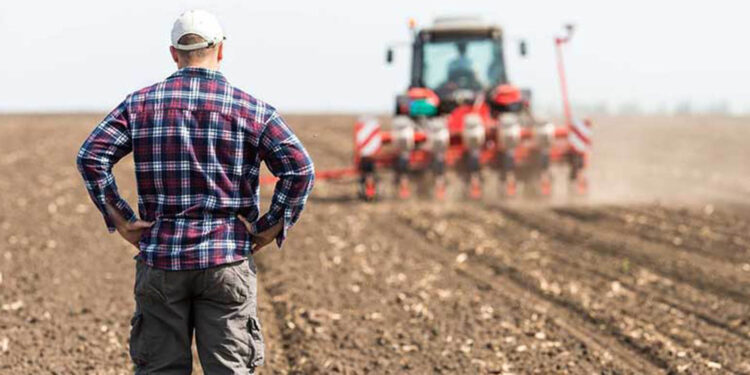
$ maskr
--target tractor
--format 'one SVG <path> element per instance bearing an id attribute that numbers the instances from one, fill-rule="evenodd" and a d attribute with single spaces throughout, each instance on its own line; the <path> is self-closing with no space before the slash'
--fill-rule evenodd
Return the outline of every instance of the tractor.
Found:
<path id="1" fill-rule="evenodd" d="M 352 167 L 316 172 L 316 180 L 356 177 L 359 196 L 368 201 L 383 195 L 378 171 L 392 170 L 398 198 L 410 198 L 415 182 L 428 181 L 434 197 L 443 200 L 446 195 L 446 173 L 451 170 L 462 176 L 468 197 L 479 200 L 484 194 L 483 181 L 495 173 L 501 185 L 499 195 L 509 198 L 515 196 L 519 185 L 536 195 L 549 196 L 552 190 L 551 165 L 560 165 L 569 168 L 568 178 L 576 194 L 585 195 L 588 186 L 584 170 L 588 164 L 591 142 L 591 123 L 573 118 L 569 104 L 561 49 L 570 39 L 574 27 L 566 26 L 566 35 L 555 39 L 565 118 L 565 124 L 559 125 L 538 120 L 531 111 L 531 91 L 520 89 L 509 81 L 505 60 L 502 28 L 474 18 L 438 18 L 431 27 L 419 29 L 410 21 L 412 41 L 408 44 L 412 49 L 411 77 L 407 90 L 396 98 L 390 130 L 384 129 L 377 118 L 361 117 L 354 126 L 354 151 Z M 394 47 L 388 47 L 385 60 L 389 65 L 394 59 Z M 527 52 L 526 42 L 520 42 L 519 51 L 523 57 Z M 261 178 L 261 184 L 273 184 L 275 177 Z"/>
<path id="2" fill-rule="evenodd" d="M 549 170 L 552 163 L 566 163 L 570 169 L 569 178 L 577 186 L 577 193 L 585 193 L 587 186 L 583 170 L 587 163 L 590 140 L 590 122 L 572 119 L 568 102 L 561 53 L 557 53 L 567 123 L 559 126 L 536 119 L 531 110 L 531 91 L 520 89 L 509 81 L 504 54 L 503 32 L 501 28 L 474 18 L 438 18 L 431 27 L 418 29 L 411 22 L 411 78 L 406 92 L 396 97 L 391 130 L 386 132 L 375 118 L 361 118 L 355 126 L 355 165 L 359 173 L 359 193 L 362 198 L 371 200 L 379 195 L 377 170 L 385 168 L 392 169 L 398 198 L 408 198 L 412 193 L 413 178 L 430 174 L 436 199 L 444 199 L 446 192 L 446 173 L 450 168 L 465 178 L 469 198 L 478 199 L 483 195 L 483 169 L 495 170 L 501 185 L 500 194 L 507 197 L 515 196 L 519 182 L 527 189 L 546 197 L 551 194 L 552 184 Z M 570 38 L 572 27 L 568 27 L 568 36 L 556 40 L 558 51 Z M 388 47 L 385 60 L 390 65 L 394 60 L 394 47 Z M 520 55 L 525 56 L 527 52 L 526 43 L 522 41 L 519 45 Z"/>

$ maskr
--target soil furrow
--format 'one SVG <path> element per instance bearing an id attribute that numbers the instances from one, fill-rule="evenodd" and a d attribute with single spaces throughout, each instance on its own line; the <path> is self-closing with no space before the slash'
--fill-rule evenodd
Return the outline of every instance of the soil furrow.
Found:
<path id="1" fill-rule="evenodd" d="M 489 267 L 500 281 L 504 279 L 503 288 L 511 288 L 516 294 L 543 304 L 554 311 L 553 315 L 558 318 L 564 317 L 570 321 L 561 320 L 561 328 L 568 330 L 574 336 L 588 337 L 595 342 L 597 346 L 605 347 L 614 352 L 620 360 L 626 363 L 638 373 L 654 373 L 669 368 L 669 363 L 658 356 L 654 355 L 646 348 L 633 345 L 625 335 L 610 336 L 613 332 L 602 335 L 599 325 L 608 323 L 570 301 L 558 298 L 547 293 L 538 286 L 537 280 L 524 271 L 510 264 L 499 262 L 495 259 L 487 263 L 487 258 L 480 255 L 473 255 L 480 261 L 470 270 L 464 272 L 469 275 L 475 275 L 479 273 L 478 265 Z M 429 239 L 434 243 L 447 249 L 456 247 L 460 252 L 463 246 L 458 238 L 441 238 L 448 243 L 443 243 L 430 230 L 431 226 L 426 222 L 419 223 L 415 221 L 420 219 L 410 216 L 401 216 L 403 222 Z M 470 237 L 470 233 L 459 234 L 464 238 Z"/>
<path id="2" fill-rule="evenodd" d="M 498 261 L 518 263 L 517 269 L 531 269 L 538 283 L 574 286 L 578 292 L 570 294 L 565 288 L 557 288 L 557 292 L 575 301 L 583 299 L 584 305 L 591 304 L 588 300 L 626 313 L 625 320 L 656 323 L 657 330 L 683 346 L 691 348 L 706 358 L 712 358 L 714 362 L 723 363 L 729 369 L 733 369 L 737 363 L 737 372 L 750 372 L 750 362 L 742 362 L 750 352 L 750 338 L 736 328 L 704 316 L 694 316 L 694 310 L 670 298 L 662 298 L 661 294 L 652 292 L 634 282 L 620 271 L 613 272 L 602 259 L 591 259 L 580 260 L 563 247 L 549 245 L 545 238 L 539 237 L 531 254 L 541 253 L 550 259 L 528 258 L 522 253 L 508 255 L 497 257 L 487 254 L 477 254 L 473 256 L 494 263 Z M 459 216 L 443 215 L 444 219 L 457 222 L 461 228 L 466 223 L 466 231 L 479 235 L 478 229 L 472 229 L 477 223 L 492 236 L 496 233 L 505 245 L 522 247 L 528 236 L 522 228 L 514 227 L 481 210 L 463 210 Z M 544 267 L 537 264 L 544 262 L 555 265 L 555 273 L 546 272 Z M 581 298 L 587 291 L 591 291 L 590 295 Z M 591 260 L 597 267 L 588 266 Z M 480 246 L 490 246 L 480 241 Z M 694 345 L 697 339 L 701 345 Z"/>
<path id="3" fill-rule="evenodd" d="M 287 353 L 287 348 L 294 347 L 294 342 L 288 341 L 289 335 L 284 334 L 284 320 L 279 318 L 283 316 L 282 308 L 273 302 L 273 298 L 268 289 L 264 280 L 261 278 L 258 285 L 258 301 L 260 318 L 263 325 L 263 332 L 266 346 L 265 349 L 265 365 L 256 372 L 260 374 L 269 374 L 280 375 L 289 374 L 293 366 L 293 357 Z M 259 261 L 258 266 L 259 271 L 267 268 Z"/>
<path id="4" fill-rule="evenodd" d="M 666 245 L 675 249 L 697 253 L 716 260 L 733 263 L 741 268 L 750 258 L 750 243 L 746 243 L 740 236 L 736 235 L 727 236 L 719 233 L 717 229 L 699 223 L 668 219 L 659 215 L 649 215 L 642 210 L 632 212 L 629 208 L 613 207 L 599 208 L 583 207 L 563 207 L 552 209 L 555 213 L 589 223 L 594 223 L 609 230 L 618 231 L 625 235 L 641 237 L 645 240 Z M 680 217 L 677 212 L 671 217 Z"/>
<path id="5" fill-rule="evenodd" d="M 585 263 L 597 265 L 590 272 L 604 272 L 607 277 L 617 277 L 619 281 L 635 290 L 639 290 L 644 293 L 650 293 L 651 297 L 685 312 L 690 313 L 704 320 L 708 323 L 724 329 L 744 339 L 750 338 L 750 306 L 744 301 L 736 301 L 696 288 L 689 284 L 662 277 L 648 270 L 648 266 L 644 266 L 636 277 L 626 270 L 634 268 L 627 254 L 617 255 L 601 252 L 594 248 L 583 246 L 572 248 L 574 250 L 586 250 L 584 258 L 576 262 L 582 267 L 586 267 Z M 563 262 L 580 258 L 580 254 L 571 251 L 569 246 L 560 246 L 560 253 L 569 254 L 568 258 L 557 256 L 557 260 Z M 527 224 L 525 219 L 517 222 L 531 229 L 536 230 L 537 226 Z M 626 271 L 618 277 L 618 272 Z"/>
<path id="6" fill-rule="evenodd" d="M 636 206 L 633 207 L 617 207 L 617 211 L 621 214 L 621 218 L 629 215 L 634 216 L 632 220 L 637 224 L 645 225 L 650 223 L 640 223 L 651 219 L 651 225 L 655 222 L 660 225 L 679 229 L 691 229 L 696 233 L 719 242 L 740 246 L 744 245 L 746 252 L 750 244 L 750 229 L 746 220 L 736 216 L 716 213 L 714 208 L 704 208 L 703 214 L 698 214 L 688 209 L 678 209 L 655 206 L 640 207 Z"/>
<path id="7" fill-rule="evenodd" d="M 291 322 L 299 338 L 291 341 L 296 347 L 287 351 L 302 354 L 296 358 L 314 357 L 318 367 L 304 367 L 305 373 L 328 372 L 335 366 L 341 371 L 361 372 L 364 368 L 379 373 L 402 373 L 408 370 L 417 373 L 484 373 L 493 372 L 590 373 L 612 368 L 615 373 L 639 373 L 624 370 L 603 353 L 585 345 L 552 323 L 553 316 L 539 313 L 531 303 L 521 304 L 489 289 L 457 274 L 451 259 L 434 257 L 434 246 L 412 231 L 394 224 L 392 213 L 396 207 L 388 203 L 380 205 L 358 205 L 358 210 L 343 212 L 340 221 L 323 223 L 315 230 L 311 228 L 296 232 L 295 239 L 287 247 L 294 249 L 304 243 L 326 243 L 319 250 L 292 255 L 287 251 L 269 254 L 263 273 L 272 279 L 270 293 L 288 304 L 282 315 L 287 325 Z M 323 219 L 323 213 L 340 210 L 334 203 L 318 206 L 316 217 Z M 332 326 L 321 311 L 337 311 L 340 315 Z M 325 267 L 300 268 L 318 257 Z M 325 329 L 317 334 L 315 328 Z"/>
<path id="8" fill-rule="evenodd" d="M 543 314 L 563 333 L 578 341 L 585 347 L 590 347 L 591 351 L 596 352 L 595 356 L 602 356 L 606 362 L 609 354 L 614 354 L 616 358 L 620 360 L 620 365 L 615 362 L 611 363 L 611 368 L 602 369 L 601 364 L 583 362 L 578 364 L 587 365 L 580 370 L 608 373 L 609 370 L 615 370 L 622 365 L 628 367 L 632 373 L 656 373 L 657 368 L 648 363 L 644 363 L 633 359 L 629 353 L 621 352 L 619 347 L 611 347 L 612 341 L 605 338 L 598 337 L 596 330 L 590 327 L 580 327 L 577 319 L 573 322 L 567 322 L 575 317 L 565 315 L 559 308 L 544 299 L 529 293 L 526 289 L 515 286 L 513 281 L 497 273 L 494 269 L 477 264 L 467 264 L 457 263 L 449 249 L 435 247 L 433 241 L 427 241 L 426 246 L 419 246 L 419 250 L 422 254 L 438 261 L 446 267 L 451 268 L 460 276 L 469 280 L 476 285 L 478 289 L 488 291 L 490 297 L 497 304 L 506 304 L 510 301 L 519 308 L 516 312 L 528 316 L 532 316 L 534 312 Z M 424 232 L 410 226 L 398 226 L 388 221 L 388 232 L 396 238 L 423 238 Z M 411 230 L 414 234 L 406 233 Z"/>
<path id="9" fill-rule="evenodd" d="M 586 246 L 602 253 L 629 259 L 633 263 L 650 269 L 669 278 L 690 284 L 697 288 L 730 298 L 739 303 L 750 304 L 750 274 L 718 262 L 693 254 L 687 254 L 638 239 L 600 228 L 557 215 L 553 218 L 549 215 L 550 211 L 527 210 L 522 213 L 512 208 L 501 206 L 492 206 L 492 208 L 525 225 L 536 229 L 572 246 Z"/>
<path id="10" fill-rule="evenodd" d="M 713 325 L 726 331 L 744 340 L 750 340 L 750 326 L 737 324 L 737 316 L 717 314 L 716 308 L 708 310 L 701 306 L 717 304 L 715 298 L 704 298 L 716 296 L 712 295 L 704 296 L 702 300 L 698 301 L 692 300 L 692 296 L 703 293 L 698 290 L 692 289 L 690 295 L 682 293 L 678 290 L 659 290 L 655 292 L 649 288 L 652 283 L 642 283 L 630 277 L 629 272 L 623 270 L 623 264 L 617 260 L 613 261 L 608 255 L 597 257 L 598 253 L 594 251 L 589 254 L 596 257 L 584 260 L 570 252 L 566 246 L 559 246 L 550 251 L 545 252 L 557 262 L 584 270 L 589 273 L 618 281 L 635 291 L 645 294 L 651 299 L 659 301 L 704 320 L 708 324 Z M 488 224 L 493 221 L 483 211 L 465 211 L 461 219 L 464 220 L 484 222 Z M 734 310 L 738 311 L 740 315 L 750 314 L 750 308 L 739 305 L 730 309 L 725 306 L 720 311 Z M 504 229 L 503 233 L 508 234 L 508 229 L 494 223 L 498 230 Z M 683 298 L 690 302 L 686 303 L 677 298 L 673 298 L 672 295 Z M 682 289 L 692 288 L 684 285 Z M 544 247 L 539 250 L 550 250 Z"/>
<path id="11" fill-rule="evenodd" d="M 532 303 L 542 307 L 541 311 L 553 315 L 552 322 L 585 345 L 603 353 L 612 353 L 634 373 L 657 373 L 663 370 L 667 365 L 651 359 L 647 361 L 639 360 L 635 352 L 619 345 L 611 337 L 603 336 L 595 327 L 596 322 L 590 320 L 588 324 L 584 323 L 576 316 L 570 314 L 569 307 L 562 305 L 557 301 L 551 301 L 526 284 L 513 277 L 505 277 L 502 270 L 491 268 L 493 277 L 482 271 L 476 264 L 468 269 L 458 271 L 465 277 L 476 280 L 477 283 L 483 283 L 489 288 L 518 303 Z M 493 287 L 499 281 L 504 281 L 501 288 Z M 487 282 L 492 278 L 492 283 Z"/>

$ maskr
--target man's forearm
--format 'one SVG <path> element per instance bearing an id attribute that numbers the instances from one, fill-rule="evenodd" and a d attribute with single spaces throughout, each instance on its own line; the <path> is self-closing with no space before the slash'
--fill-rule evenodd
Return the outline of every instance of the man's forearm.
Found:
<path id="1" fill-rule="evenodd" d="M 253 224 L 253 228 L 256 233 L 263 231 L 281 222 L 280 228 L 275 238 L 280 248 L 286 237 L 287 230 L 298 220 L 314 182 L 314 166 L 310 156 L 301 143 L 281 117 L 276 114 L 267 121 L 266 126 L 261 135 L 259 143 L 260 153 L 269 170 L 279 179 L 276 184 L 270 210 Z"/>
<path id="2" fill-rule="evenodd" d="M 92 132 L 80 148 L 77 155 L 76 164 L 91 198 L 100 210 L 110 231 L 114 231 L 115 227 L 110 218 L 106 205 L 110 204 L 124 217 L 132 221 L 136 216 L 132 209 L 118 194 L 116 184 L 111 169 L 121 158 L 132 151 L 131 137 L 128 124 L 127 107 L 126 102 L 123 102 L 108 115 Z"/>
<path id="3" fill-rule="evenodd" d="M 124 217 L 120 211 L 114 206 L 106 201 L 105 206 L 108 217 L 113 223 L 117 227 L 122 227 L 130 221 Z"/>

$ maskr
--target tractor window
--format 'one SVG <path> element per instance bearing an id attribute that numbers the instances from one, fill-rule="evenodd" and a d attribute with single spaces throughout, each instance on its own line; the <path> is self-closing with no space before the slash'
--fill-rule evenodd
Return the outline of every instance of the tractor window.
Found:
<path id="1" fill-rule="evenodd" d="M 423 69 L 422 76 L 424 85 L 439 92 L 451 91 L 455 89 L 464 89 L 479 90 L 491 87 L 499 83 L 504 75 L 500 47 L 499 43 L 493 40 L 459 40 L 429 42 L 424 44 L 423 57 Z"/>

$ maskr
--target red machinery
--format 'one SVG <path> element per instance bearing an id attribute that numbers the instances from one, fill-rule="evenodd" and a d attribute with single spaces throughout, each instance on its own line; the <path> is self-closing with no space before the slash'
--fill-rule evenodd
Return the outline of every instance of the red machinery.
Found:
<path id="1" fill-rule="evenodd" d="M 439 199 L 445 196 L 446 183 L 445 172 L 450 168 L 465 177 L 469 198 L 480 198 L 482 193 L 483 168 L 497 170 L 503 187 L 501 194 L 515 196 L 518 182 L 542 195 L 550 195 L 552 187 L 550 165 L 567 165 L 570 171 L 569 178 L 580 195 L 587 191 L 587 183 L 583 171 L 588 163 L 591 135 L 590 123 L 573 118 L 569 103 L 562 59 L 562 46 L 570 40 L 572 27 L 568 25 L 566 36 L 555 40 L 565 116 L 565 125 L 537 121 L 531 111 L 529 90 L 522 90 L 509 83 L 505 69 L 501 28 L 474 19 L 448 18 L 437 20 L 432 27 L 413 31 L 411 84 L 407 93 L 396 98 L 395 114 L 390 130 L 384 130 L 375 118 L 362 118 L 354 125 L 354 168 L 319 172 L 317 179 L 359 176 L 361 198 L 374 199 L 379 195 L 377 170 L 393 169 L 399 198 L 408 198 L 411 194 L 412 176 L 432 176 L 434 196 Z M 393 59 L 393 51 L 389 48 L 386 60 L 390 63 Z M 521 54 L 526 55 L 526 45 L 521 42 Z"/>

